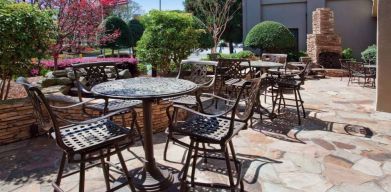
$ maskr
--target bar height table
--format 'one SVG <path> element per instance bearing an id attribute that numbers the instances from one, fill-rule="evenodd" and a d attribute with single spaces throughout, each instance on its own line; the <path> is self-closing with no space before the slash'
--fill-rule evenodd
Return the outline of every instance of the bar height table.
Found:
<path id="1" fill-rule="evenodd" d="M 186 80 L 173 78 L 162 78 L 140 77 L 138 78 L 134 78 L 110 81 L 99 84 L 93 87 L 91 90 L 94 94 L 110 98 L 121 99 L 129 99 L 142 100 L 144 120 L 144 138 L 145 162 L 143 167 L 135 170 L 133 180 L 135 187 L 143 191 L 163 191 L 172 185 L 173 178 L 170 172 L 162 172 L 156 165 L 154 154 L 152 134 L 152 103 L 163 98 L 173 97 L 189 93 L 195 91 L 198 87 L 195 83 Z"/>

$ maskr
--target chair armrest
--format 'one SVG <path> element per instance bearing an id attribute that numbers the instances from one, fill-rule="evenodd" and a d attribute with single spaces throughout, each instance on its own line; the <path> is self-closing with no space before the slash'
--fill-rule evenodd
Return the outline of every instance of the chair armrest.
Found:
<path id="1" fill-rule="evenodd" d="M 230 109 L 226 111 L 225 111 L 222 113 L 216 114 L 212 114 L 214 115 L 210 114 L 202 113 L 186 107 L 181 105 L 178 105 L 174 104 L 173 107 L 176 108 L 182 109 L 191 113 L 205 117 L 213 118 L 214 117 L 220 117 L 227 114 L 228 113 L 232 111 L 233 107 L 230 107 Z"/>
<path id="2" fill-rule="evenodd" d="M 75 107 L 83 105 L 92 101 L 98 100 L 96 99 L 91 99 L 89 100 L 77 103 L 72 105 L 64 106 L 56 106 L 50 105 L 51 108 L 58 109 L 66 109 Z"/>
<path id="3" fill-rule="evenodd" d="M 128 111 L 128 109 L 121 109 L 123 110 L 118 110 L 114 112 L 110 113 L 106 115 L 95 118 L 89 119 L 84 121 L 80 121 L 70 120 L 63 118 L 57 115 L 56 114 L 56 118 L 57 118 L 62 121 L 67 123 L 74 124 L 87 124 L 96 122 L 101 120 L 108 119 L 108 118 L 118 114 L 123 113 Z"/>
<path id="4" fill-rule="evenodd" d="M 229 102 L 235 102 L 235 100 L 232 100 L 221 97 L 214 94 L 208 93 L 202 93 L 198 95 L 198 97 L 205 96 L 214 97 L 215 98 Z"/>

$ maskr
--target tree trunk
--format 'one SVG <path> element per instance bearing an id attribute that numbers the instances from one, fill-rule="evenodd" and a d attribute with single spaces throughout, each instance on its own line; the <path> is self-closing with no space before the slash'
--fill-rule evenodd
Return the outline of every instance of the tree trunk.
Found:
<path id="1" fill-rule="evenodd" d="M 114 49 L 112 49 L 111 57 L 115 56 L 114 55 Z"/>
<path id="2" fill-rule="evenodd" d="M 54 62 L 54 71 L 56 71 L 58 67 L 58 56 L 59 58 L 58 54 L 54 54 L 53 56 Z"/>
<path id="3" fill-rule="evenodd" d="M 230 40 L 229 45 L 229 50 L 231 54 L 234 53 L 233 41 L 232 43 Z"/>
<path id="4" fill-rule="evenodd" d="M 217 47 L 212 47 L 211 51 L 212 55 L 214 53 L 216 53 Z"/>
<path id="5" fill-rule="evenodd" d="M 157 77 L 157 66 L 153 64 L 152 67 L 152 77 Z"/>

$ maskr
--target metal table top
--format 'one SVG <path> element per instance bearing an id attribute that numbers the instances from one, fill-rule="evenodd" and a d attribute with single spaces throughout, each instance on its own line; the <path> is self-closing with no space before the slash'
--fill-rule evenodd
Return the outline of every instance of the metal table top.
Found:
<path id="1" fill-rule="evenodd" d="M 111 98 L 126 99 L 135 99 L 139 100 L 148 99 L 155 99 L 171 97 L 182 95 L 194 91 L 199 87 L 194 83 L 187 80 L 172 78 L 161 78 L 143 77 L 134 78 L 110 81 L 99 84 L 94 86 L 91 90 L 94 94 Z"/>
<path id="2" fill-rule="evenodd" d="M 260 68 L 279 68 L 284 67 L 284 64 L 273 62 L 258 60 L 254 61 L 250 61 L 251 67 Z M 248 66 L 248 62 L 242 62 L 241 65 L 244 66 Z"/>

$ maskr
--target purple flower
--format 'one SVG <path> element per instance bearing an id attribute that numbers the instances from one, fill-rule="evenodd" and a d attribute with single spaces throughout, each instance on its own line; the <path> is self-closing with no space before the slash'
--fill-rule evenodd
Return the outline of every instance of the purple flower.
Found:
<path id="1" fill-rule="evenodd" d="M 35 76 L 39 74 L 39 69 L 37 69 L 33 68 L 35 69 L 31 69 L 30 74 L 33 76 Z"/>

